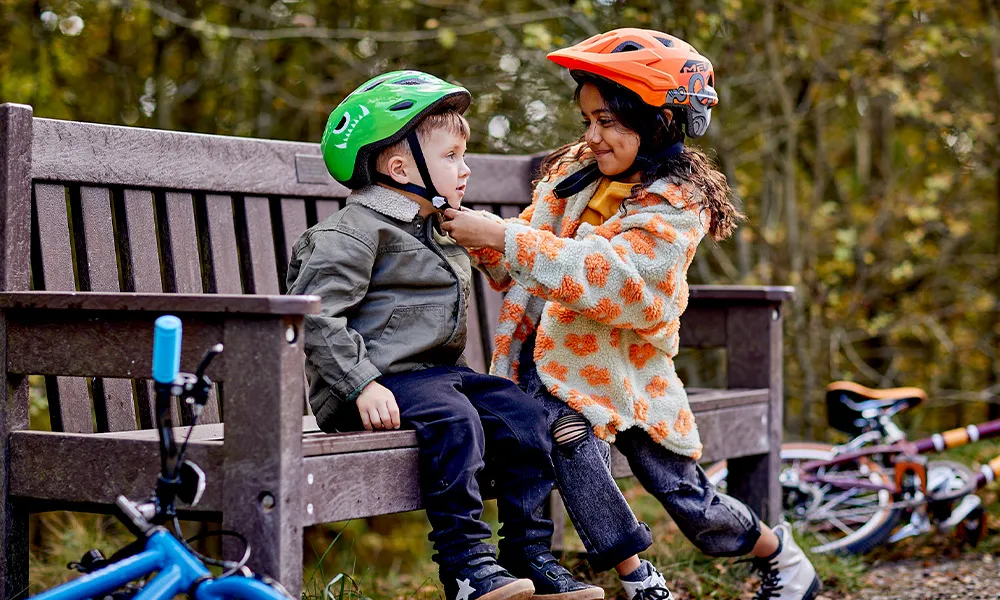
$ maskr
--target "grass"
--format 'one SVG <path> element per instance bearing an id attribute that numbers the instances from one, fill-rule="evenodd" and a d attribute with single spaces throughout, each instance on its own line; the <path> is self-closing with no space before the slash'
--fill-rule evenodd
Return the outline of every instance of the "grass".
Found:
<path id="1" fill-rule="evenodd" d="M 92 548 L 99 548 L 108 556 L 134 539 L 115 517 L 67 512 L 53 512 L 39 515 L 31 519 L 29 527 L 30 538 L 33 542 L 29 560 L 30 570 L 29 575 L 31 584 L 29 591 L 33 595 L 79 576 L 77 572 L 66 568 L 68 563 L 80 560 L 83 555 Z"/>

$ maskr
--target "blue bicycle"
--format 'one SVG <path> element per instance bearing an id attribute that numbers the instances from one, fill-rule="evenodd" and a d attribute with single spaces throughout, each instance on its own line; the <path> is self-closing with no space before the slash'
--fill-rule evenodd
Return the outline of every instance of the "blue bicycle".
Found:
<path id="1" fill-rule="evenodd" d="M 121 495 L 116 500 L 119 518 L 138 539 L 108 559 L 94 549 L 70 567 L 87 574 L 82 577 L 33 597 L 37 600 L 81 600 L 93 598 L 120 600 L 169 600 L 182 593 L 197 600 L 233 599 L 254 600 L 287 600 L 291 597 L 277 581 L 251 573 L 245 565 L 250 555 L 250 547 L 245 538 L 235 532 L 219 531 L 212 535 L 231 535 L 241 539 L 246 550 L 239 562 L 219 561 L 199 555 L 181 535 L 175 502 L 179 500 L 192 506 L 197 504 L 205 488 L 205 473 L 191 461 L 183 460 L 190 434 L 178 451 L 172 432 L 171 401 L 175 397 L 192 405 L 195 424 L 202 408 L 207 402 L 212 383 L 205 374 L 208 365 L 223 349 L 221 343 L 209 350 L 195 374 L 179 372 L 182 326 L 178 317 L 164 316 L 157 319 L 154 333 L 153 366 L 156 394 L 156 416 L 160 442 L 161 471 L 152 499 L 136 503 Z M 225 571 L 219 576 L 213 576 L 205 564 L 221 566 Z M 163 526 L 168 523 L 174 525 L 173 533 Z"/>

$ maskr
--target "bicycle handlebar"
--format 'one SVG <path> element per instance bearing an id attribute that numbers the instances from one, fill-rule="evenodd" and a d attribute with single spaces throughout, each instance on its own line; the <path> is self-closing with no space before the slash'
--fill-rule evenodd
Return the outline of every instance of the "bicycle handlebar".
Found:
<path id="1" fill-rule="evenodd" d="M 155 323 L 153 353 L 153 363 L 152 374 L 155 381 L 164 384 L 173 384 L 179 373 L 179 369 L 182 333 L 182 325 L 180 319 L 171 315 L 165 315 L 156 319 Z"/>
<path id="2" fill-rule="evenodd" d="M 158 318 L 155 322 L 153 352 L 153 377 L 155 381 L 156 398 L 155 402 L 156 420 L 160 441 L 161 472 L 155 492 L 159 506 L 165 517 L 172 517 L 174 512 L 173 504 L 178 460 L 178 452 L 173 436 L 171 415 L 170 411 L 174 385 L 179 384 L 180 374 L 179 368 L 182 333 L 182 325 L 180 319 L 171 315 L 165 315 Z"/>

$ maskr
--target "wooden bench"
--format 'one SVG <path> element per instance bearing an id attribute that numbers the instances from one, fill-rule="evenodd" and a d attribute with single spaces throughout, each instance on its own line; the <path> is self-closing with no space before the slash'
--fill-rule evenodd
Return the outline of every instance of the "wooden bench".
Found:
<path id="1" fill-rule="evenodd" d="M 338 209 L 348 191 L 329 178 L 315 144 L 200 135 L 33 118 L 30 106 L 0 104 L 0 363 L 6 378 L 0 401 L 0 578 L 5 599 L 22 594 L 27 587 L 28 513 L 58 509 L 108 512 L 117 494 L 139 497 L 150 492 L 158 467 L 149 382 L 152 322 L 165 312 L 179 315 L 184 323 L 183 368 L 192 369 L 203 350 L 220 340 L 227 347 L 210 372 L 218 387 L 198 426 L 188 454 L 207 472 L 209 487 L 202 502 L 186 517 L 215 520 L 244 533 L 255 547 L 252 567 L 280 578 L 296 594 L 302 579 L 302 529 L 307 525 L 419 509 L 415 436 L 408 431 L 330 435 L 319 432 L 304 411 L 300 332 L 303 316 L 319 309 L 316 298 L 281 296 L 289 251 L 300 232 Z M 777 479 L 782 417 L 781 306 L 790 288 L 694 286 L 681 330 L 683 347 L 724 347 L 726 389 L 691 390 L 691 401 L 705 444 L 705 460 L 730 459 L 730 490 L 768 518 L 775 519 L 781 506 Z M 503 216 L 515 214 L 528 202 L 534 159 L 528 156 L 473 155 L 470 200 Z M 501 298 L 477 276 L 470 312 L 469 363 L 485 370 Z M 28 430 L 28 375 L 44 375 L 52 432 Z M 619 456 L 615 474 L 629 475 Z"/>

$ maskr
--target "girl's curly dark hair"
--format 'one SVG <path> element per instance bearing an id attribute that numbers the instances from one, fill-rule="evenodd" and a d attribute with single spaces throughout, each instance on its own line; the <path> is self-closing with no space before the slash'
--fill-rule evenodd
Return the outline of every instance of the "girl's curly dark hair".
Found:
<path id="1" fill-rule="evenodd" d="M 632 197 L 656 180 L 670 176 L 692 183 L 703 193 L 703 209 L 708 211 L 710 216 L 709 235 L 716 240 L 728 238 L 746 217 L 738 208 L 732 191 L 725 176 L 705 153 L 696 148 L 685 146 L 682 152 L 664 159 L 653 168 L 642 172 L 640 182 L 632 192 Z M 683 119 L 668 107 L 657 108 L 647 104 L 634 92 L 605 78 L 585 72 L 573 72 L 578 85 L 574 96 L 578 103 L 582 87 L 588 83 L 593 84 L 620 126 L 638 134 L 640 138 L 639 153 L 644 156 L 657 156 L 671 145 L 684 140 L 685 136 L 681 123 Z M 541 164 L 540 173 L 545 174 L 562 162 L 579 159 L 568 152 L 585 140 L 582 136 L 579 140 L 561 147 L 546 157 Z"/>

